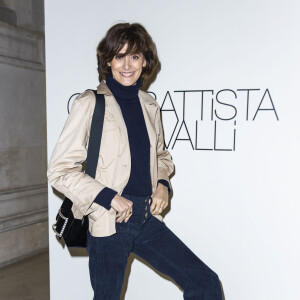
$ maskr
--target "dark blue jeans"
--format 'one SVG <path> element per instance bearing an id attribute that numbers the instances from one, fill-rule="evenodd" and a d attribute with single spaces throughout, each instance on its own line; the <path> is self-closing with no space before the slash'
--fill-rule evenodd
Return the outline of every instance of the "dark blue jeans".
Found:
<path id="1" fill-rule="evenodd" d="M 155 217 L 150 212 L 150 207 L 152 200 L 151 196 L 143 197 L 138 197 L 130 195 L 122 194 L 123 197 L 132 201 L 133 205 L 132 209 L 133 213 L 128 222 L 116 223 L 116 233 L 110 236 L 102 237 L 94 237 L 88 232 L 88 241 L 87 250 L 89 254 L 89 268 L 92 287 L 94 291 L 94 300 L 120 300 L 120 296 L 124 278 L 128 258 L 131 252 L 135 254 L 152 265 L 155 269 L 171 277 L 183 290 L 183 298 L 187 300 L 222 300 L 221 288 L 218 275 L 213 271 L 190 250 L 166 225 Z"/>

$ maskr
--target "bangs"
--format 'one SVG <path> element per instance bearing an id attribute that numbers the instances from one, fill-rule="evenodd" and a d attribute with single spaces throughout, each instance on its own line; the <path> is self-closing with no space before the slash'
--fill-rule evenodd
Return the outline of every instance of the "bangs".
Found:
<path id="1" fill-rule="evenodd" d="M 119 43 L 114 53 L 114 56 L 118 54 L 122 57 L 129 55 L 141 53 L 145 53 L 147 50 L 145 46 L 145 43 L 142 42 L 139 35 L 127 33 L 122 37 L 121 38 Z M 127 48 L 125 53 L 121 54 L 120 52 L 122 49 L 127 43 Z"/>

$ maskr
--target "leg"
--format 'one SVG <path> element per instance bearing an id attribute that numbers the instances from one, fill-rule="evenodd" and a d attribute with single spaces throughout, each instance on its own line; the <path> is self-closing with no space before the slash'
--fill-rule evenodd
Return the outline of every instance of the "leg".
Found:
<path id="1" fill-rule="evenodd" d="M 88 241 L 87 250 L 89 254 L 89 268 L 91 283 L 94 292 L 94 296 L 93 300 L 120 300 L 120 296 L 127 264 L 128 257 L 132 247 L 132 240 L 126 237 L 127 230 L 123 223 L 118 223 L 118 234 L 105 237 L 93 237 L 88 232 Z"/>
<path id="2" fill-rule="evenodd" d="M 222 300 L 222 294 L 218 275 L 213 271 L 190 250 L 166 225 L 155 217 L 151 216 L 151 218 L 146 222 L 144 227 L 134 242 L 133 252 L 148 262 L 159 271 L 169 276 L 183 288 L 184 292 L 184 299 L 189 300 Z"/>

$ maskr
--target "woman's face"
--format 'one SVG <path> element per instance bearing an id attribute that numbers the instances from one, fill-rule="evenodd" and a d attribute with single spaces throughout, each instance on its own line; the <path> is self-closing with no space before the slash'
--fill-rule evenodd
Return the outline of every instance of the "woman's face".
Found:
<path id="1" fill-rule="evenodd" d="M 127 44 L 125 44 L 118 54 L 115 55 L 112 61 L 108 63 L 111 68 L 113 78 L 121 84 L 125 86 L 129 86 L 134 85 L 139 78 L 142 72 L 142 68 L 146 66 L 146 61 L 142 53 L 133 54 L 129 54 L 124 57 L 120 57 L 119 53 L 120 54 L 125 53 L 127 48 Z"/>

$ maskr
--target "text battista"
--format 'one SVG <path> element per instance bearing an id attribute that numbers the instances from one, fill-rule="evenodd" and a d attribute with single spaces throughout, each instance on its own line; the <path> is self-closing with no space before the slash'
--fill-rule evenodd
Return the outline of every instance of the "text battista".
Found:
<path id="1" fill-rule="evenodd" d="M 212 90 L 177 90 L 173 92 L 167 91 L 164 95 L 164 100 L 160 106 L 165 125 L 165 120 L 173 114 L 173 120 L 171 134 L 167 135 L 165 129 L 165 138 L 166 148 L 173 149 L 179 141 L 186 143 L 189 148 L 193 150 L 212 151 L 236 151 L 237 135 L 237 121 L 255 121 L 265 116 L 270 120 L 271 114 L 274 121 L 279 121 L 278 115 L 269 89 L 260 89 L 223 89 L 218 91 Z M 157 99 L 156 93 L 148 91 L 148 93 L 153 95 Z M 194 131 L 193 138 L 191 132 Z M 206 142 L 205 146 L 202 141 Z"/>

